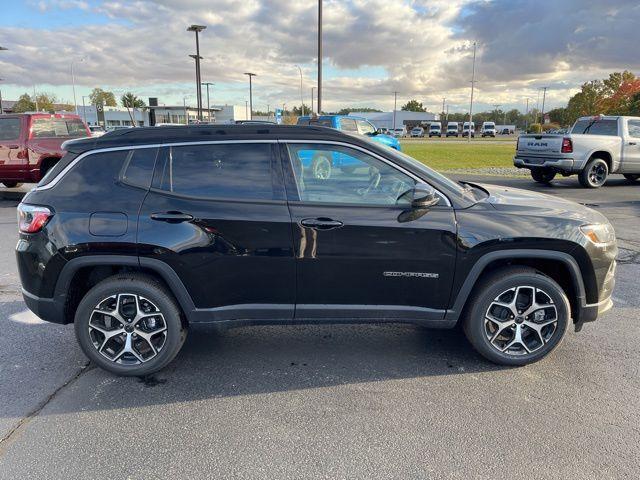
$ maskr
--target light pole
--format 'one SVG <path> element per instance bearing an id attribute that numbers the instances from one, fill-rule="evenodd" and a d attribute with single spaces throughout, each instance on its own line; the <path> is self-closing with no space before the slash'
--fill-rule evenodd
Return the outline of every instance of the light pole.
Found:
<path id="1" fill-rule="evenodd" d="M 188 97 L 183 97 L 183 105 L 185 120 L 185 125 L 188 125 L 188 114 L 186 104 L 186 98 Z"/>
<path id="2" fill-rule="evenodd" d="M 249 77 L 249 116 L 248 120 L 252 120 L 252 114 L 253 110 L 252 105 L 252 77 L 257 76 L 257 74 L 249 72 L 247 72 L 243 73 Z"/>
<path id="3" fill-rule="evenodd" d="M 3 110 L 2 99 L 2 93 L 0 88 L 0 114 L 1 116 L 4 112 Z M 3 78 L 0 78 L 0 82 L 4 80 Z M 0 47 L 1 50 L 3 48 L 1 47 Z"/>
<path id="4" fill-rule="evenodd" d="M 199 39 L 199 32 L 203 31 L 206 27 L 206 26 L 194 24 L 187 28 L 187 31 L 195 32 L 196 48 L 195 62 L 196 70 L 197 103 L 198 119 L 202 121 L 202 109 L 201 86 L 200 64 Z"/>
<path id="5" fill-rule="evenodd" d="M 300 75 L 300 86 L 301 106 L 301 116 L 304 116 L 304 112 L 303 87 L 303 79 L 302 70 L 300 66 L 296 65 L 294 66 L 298 68 Z"/>
<path id="6" fill-rule="evenodd" d="M 475 72 L 476 50 L 476 41 L 473 44 L 473 54 L 472 73 L 471 88 L 470 105 L 469 118 L 468 139 L 469 144 L 471 140 L 472 119 L 473 99 L 474 94 L 475 76 Z"/>
<path id="7" fill-rule="evenodd" d="M 318 54 L 317 59 L 318 65 L 317 94 L 317 107 L 318 115 L 321 115 L 322 91 L 322 64 L 323 60 L 322 45 L 322 0 L 318 0 Z"/>
<path id="8" fill-rule="evenodd" d="M 528 128 L 528 123 L 529 105 L 529 99 L 527 96 L 526 100 L 526 104 L 525 123 L 525 133 L 527 132 Z"/>
<path id="9" fill-rule="evenodd" d="M 500 104 L 495 104 L 493 105 L 495 109 L 496 117 L 497 118 L 498 113 L 499 109 L 502 105 Z"/>
<path id="10" fill-rule="evenodd" d="M 396 126 L 396 118 L 397 100 L 397 91 L 394 91 L 394 100 L 393 119 L 393 129 L 395 132 Z"/>
<path id="11" fill-rule="evenodd" d="M 311 112 L 314 112 L 314 90 L 317 88 L 315 87 L 311 87 Z"/>
<path id="12" fill-rule="evenodd" d="M 88 96 L 82 96 L 83 115 L 83 119 L 85 124 L 87 123 L 86 117 L 86 113 L 85 98 L 88 98 Z"/>
<path id="13" fill-rule="evenodd" d="M 75 87 L 75 80 L 74 65 L 75 61 L 84 62 L 86 57 L 83 57 L 78 60 L 75 60 L 75 59 L 71 61 L 71 69 L 72 85 L 74 101 L 74 106 L 76 116 L 78 114 L 77 109 L 77 103 Z"/>
<path id="14" fill-rule="evenodd" d="M 216 84 L 209 82 L 204 82 L 201 84 L 206 86 L 207 98 L 208 121 L 210 124 L 211 122 L 211 112 L 209 98 L 209 86 L 213 86 Z"/>
<path id="15" fill-rule="evenodd" d="M 248 117 L 248 103 L 245 99 L 245 120 L 246 120 L 250 119 Z"/>

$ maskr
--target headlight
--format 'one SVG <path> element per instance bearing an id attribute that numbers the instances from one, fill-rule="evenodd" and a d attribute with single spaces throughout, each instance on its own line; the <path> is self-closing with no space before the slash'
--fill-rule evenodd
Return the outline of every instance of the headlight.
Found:
<path id="1" fill-rule="evenodd" d="M 593 243 L 598 246 L 603 246 L 615 242 L 616 239 L 614 230 L 611 224 L 598 224 L 584 225 L 580 227 L 582 234 Z"/>

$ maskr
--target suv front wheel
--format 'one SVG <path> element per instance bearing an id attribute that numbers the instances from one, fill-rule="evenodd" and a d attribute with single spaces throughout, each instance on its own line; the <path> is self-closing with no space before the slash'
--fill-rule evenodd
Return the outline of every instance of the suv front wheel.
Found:
<path id="1" fill-rule="evenodd" d="M 142 376 L 151 374 L 163 368 L 174 359 L 185 341 L 187 331 L 182 322 L 180 310 L 172 296 L 159 282 L 150 276 L 131 274 L 111 277 L 94 286 L 82 299 L 75 313 L 75 332 L 80 346 L 89 359 L 102 368 L 115 374 L 129 376 Z"/>
<path id="2" fill-rule="evenodd" d="M 523 267 L 512 267 L 492 273 L 482 279 L 470 301 L 463 327 L 467 338 L 480 354 L 494 363 L 511 366 L 521 366 L 540 360 L 558 346 L 566 332 L 570 317 L 570 308 L 568 299 L 562 288 L 551 278 L 531 268 Z"/>

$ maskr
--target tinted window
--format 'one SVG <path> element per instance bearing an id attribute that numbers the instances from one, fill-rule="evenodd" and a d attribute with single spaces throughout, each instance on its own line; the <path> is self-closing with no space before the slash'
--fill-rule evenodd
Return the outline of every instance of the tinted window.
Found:
<path id="1" fill-rule="evenodd" d="M 574 126 L 571 133 L 578 134 L 606 135 L 610 136 L 614 136 L 618 135 L 617 128 L 617 120 L 605 119 L 600 120 L 592 119 L 586 119 L 582 120 L 578 120 Z"/>
<path id="2" fill-rule="evenodd" d="M 406 204 L 408 200 L 398 198 L 404 193 L 413 188 L 415 181 L 410 177 L 384 162 L 359 150 L 339 146 L 304 144 L 293 144 L 288 147 L 300 200 L 311 202 L 375 205 L 393 205 Z"/>
<path id="3" fill-rule="evenodd" d="M 632 137 L 636 138 L 640 138 L 640 120 L 629 120 L 628 123 L 628 127 L 629 135 Z"/>
<path id="4" fill-rule="evenodd" d="M 178 194 L 206 198 L 256 199 L 270 200 L 277 198 L 271 176 L 271 144 L 252 144 L 205 145 L 198 145 L 178 147 L 170 147 L 167 151 L 167 158 L 161 167 L 159 188 Z"/>
<path id="5" fill-rule="evenodd" d="M 0 119 L 0 141 L 5 140 L 15 140 L 19 138 L 20 130 L 20 118 L 7 118 L 5 119 Z"/>
<path id="6" fill-rule="evenodd" d="M 130 151 L 127 157 L 127 161 L 125 164 L 125 169 L 122 178 L 125 182 L 145 188 L 149 188 L 152 179 L 157 152 L 157 148 L 144 148 L 140 149 L 135 149 Z"/>
<path id="7" fill-rule="evenodd" d="M 356 123 L 354 119 L 341 118 L 340 121 L 341 130 L 351 132 L 356 132 L 357 134 L 357 128 Z"/>
<path id="8" fill-rule="evenodd" d="M 83 137 L 88 136 L 87 132 L 81 120 L 77 119 L 51 118 L 34 118 L 32 124 L 32 137 L 37 138 L 64 137 Z"/>

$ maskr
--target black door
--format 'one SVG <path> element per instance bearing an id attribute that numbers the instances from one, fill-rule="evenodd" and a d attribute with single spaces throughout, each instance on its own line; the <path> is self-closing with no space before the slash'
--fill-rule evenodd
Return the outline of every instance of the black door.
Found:
<path id="1" fill-rule="evenodd" d="M 375 155 L 358 149 L 330 144 L 289 143 L 281 148 L 291 215 L 297 270 L 296 318 L 318 318 L 325 317 L 406 319 L 436 321 L 442 319 L 449 299 L 455 261 L 455 219 L 453 210 L 444 197 L 424 215 L 413 218 L 402 213 L 409 211 L 409 201 L 400 197 L 417 183 L 415 178 L 391 165 Z M 321 176 L 312 168 L 320 159 L 331 168 L 324 168 Z"/>
<path id="2" fill-rule="evenodd" d="M 243 319 L 289 319 L 293 317 L 295 271 L 289 213 L 285 200 L 281 166 L 274 156 L 275 144 L 245 142 L 175 146 L 162 149 L 151 188 L 140 211 L 138 240 L 141 259 L 149 258 L 164 261 L 178 274 L 198 310 L 198 317 L 204 320 Z"/>

